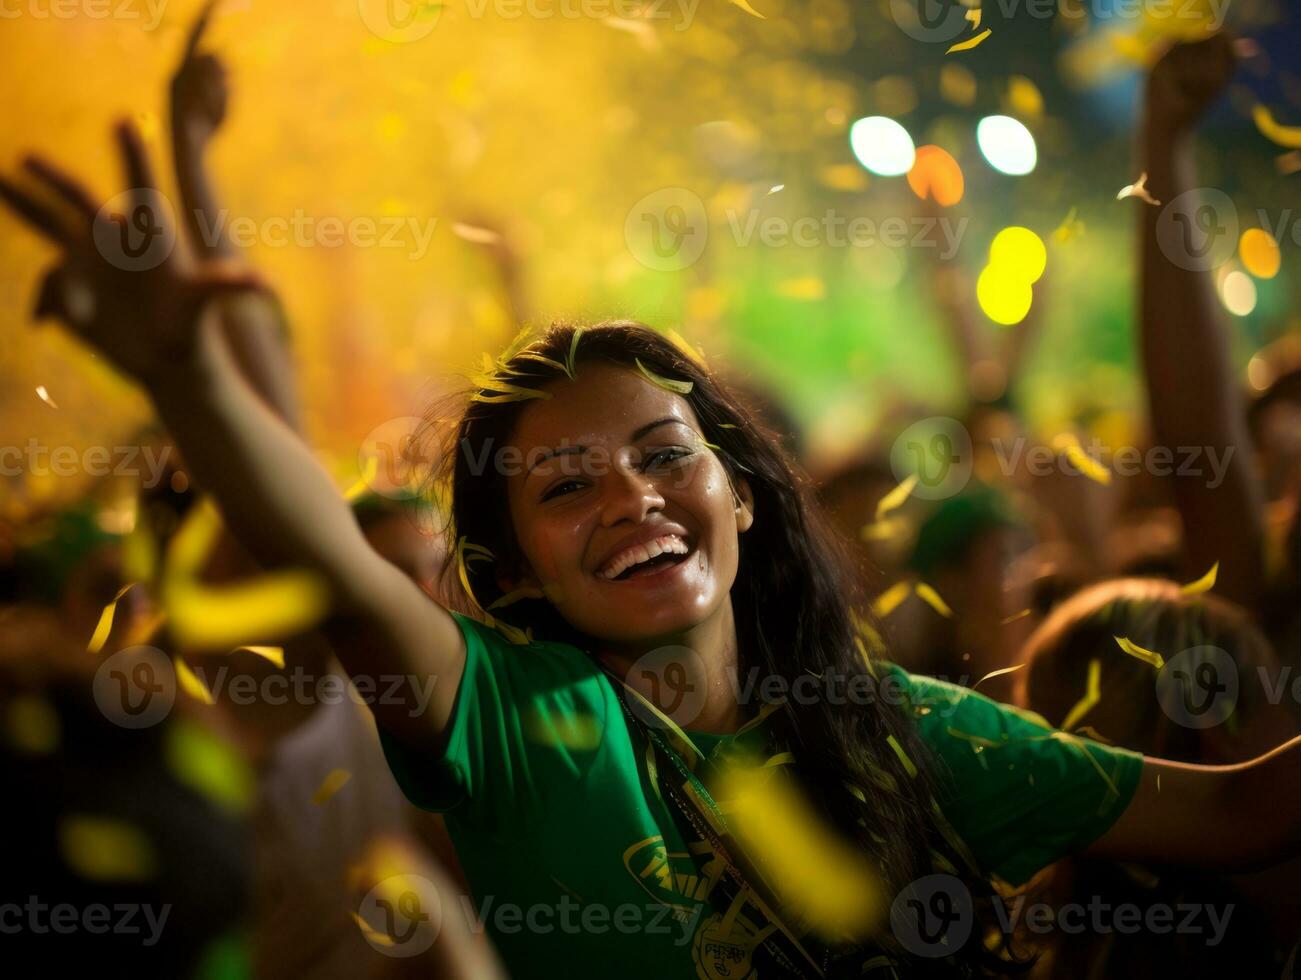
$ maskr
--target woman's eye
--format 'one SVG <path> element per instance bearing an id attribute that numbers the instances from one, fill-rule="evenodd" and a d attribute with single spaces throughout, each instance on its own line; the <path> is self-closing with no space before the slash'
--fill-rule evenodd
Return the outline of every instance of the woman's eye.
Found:
<path id="1" fill-rule="evenodd" d="M 581 489 L 582 485 L 576 481 L 572 480 L 568 480 L 554 486 L 546 490 L 542 497 L 542 501 L 547 501 L 557 497 L 571 493 L 577 489 Z"/>
<path id="2" fill-rule="evenodd" d="M 673 447 L 655 451 L 649 454 L 644 467 L 648 470 L 667 466 L 691 454 L 689 450 L 679 447 Z"/>

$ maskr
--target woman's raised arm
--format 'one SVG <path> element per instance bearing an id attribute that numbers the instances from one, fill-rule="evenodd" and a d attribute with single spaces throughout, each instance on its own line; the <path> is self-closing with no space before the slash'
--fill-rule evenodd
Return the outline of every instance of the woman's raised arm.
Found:
<path id="1" fill-rule="evenodd" d="M 1090 847 L 1088 853 L 1114 860 L 1180 866 L 1227 872 L 1253 871 L 1276 864 L 1301 854 L 1301 736 L 1264 755 L 1244 763 L 1224 766 L 1195 765 L 1146 758 L 1142 778 L 1130 804 L 1114 825 Z"/>
<path id="2" fill-rule="evenodd" d="M 331 591 L 332 615 L 324 626 L 349 674 L 421 680 L 384 687 L 401 692 L 373 706 L 378 720 L 400 737 L 425 745 L 440 733 L 450 713 L 464 663 L 464 641 L 454 620 L 400 571 L 371 550 L 344 500 L 308 448 L 265 406 L 236 369 L 209 305 L 216 297 L 255 290 L 260 285 L 252 275 L 216 263 L 192 267 L 175 244 L 142 143 L 131 123 L 122 123 L 117 130 L 130 188 L 126 217 L 99 207 L 81 184 L 44 159 L 29 157 L 24 166 L 41 187 L 36 193 L 0 178 L 0 197 L 37 230 L 63 249 L 63 257 L 41 285 L 35 315 L 56 317 L 146 387 L 200 485 L 216 499 L 230 532 L 265 566 L 299 566 L 319 573 Z M 435 685 L 427 704 L 421 694 L 432 676 Z"/>

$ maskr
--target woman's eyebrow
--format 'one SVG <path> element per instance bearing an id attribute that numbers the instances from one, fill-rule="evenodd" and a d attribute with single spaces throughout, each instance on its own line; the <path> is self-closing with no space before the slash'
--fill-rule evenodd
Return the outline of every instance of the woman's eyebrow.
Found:
<path id="1" fill-rule="evenodd" d="M 586 451 L 586 447 L 582 446 L 570 446 L 552 450 L 548 450 L 538 455 L 536 459 L 529 465 L 526 475 L 531 475 L 536 468 L 543 463 L 557 457 L 565 455 L 581 454 Z"/>
<path id="2" fill-rule="evenodd" d="M 668 424 L 679 424 L 689 428 L 691 427 L 682 419 L 675 417 L 663 417 L 640 427 L 632 433 L 630 441 L 635 442 L 661 426 Z"/>

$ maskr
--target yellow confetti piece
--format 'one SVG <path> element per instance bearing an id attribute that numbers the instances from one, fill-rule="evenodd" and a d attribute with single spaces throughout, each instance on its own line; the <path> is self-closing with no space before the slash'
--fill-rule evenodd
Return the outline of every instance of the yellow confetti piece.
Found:
<path id="1" fill-rule="evenodd" d="M 58 836 L 61 853 L 66 864 L 83 878 L 101 882 L 143 881 L 154 877 L 157 865 L 155 851 L 149 839 L 141 829 L 122 820 L 99 816 L 73 814 L 62 817 L 59 822 Z"/>
<path id="2" fill-rule="evenodd" d="M 1000 621 L 1000 625 L 1007 625 L 1030 615 L 1032 611 L 1029 607 L 1004 618 Z"/>
<path id="3" fill-rule="evenodd" d="M 51 407 L 57 410 L 59 407 L 52 398 L 44 385 L 38 385 L 35 389 L 36 394 L 40 399 Z"/>
<path id="4" fill-rule="evenodd" d="M 523 720 L 524 733 L 530 740 L 539 745 L 559 747 L 577 751 L 591 751 L 600 746 L 604 734 L 599 720 L 589 714 L 565 715 L 546 714 L 535 708 L 527 712 Z"/>
<path id="5" fill-rule="evenodd" d="M 946 50 L 946 54 L 949 54 L 973 49 L 985 41 L 992 33 L 991 29 L 987 28 L 979 34 L 965 41 L 954 44 Z"/>
<path id="6" fill-rule="evenodd" d="M 1212 566 L 1202 577 L 1181 587 L 1182 595 L 1193 596 L 1208 592 L 1215 587 L 1218 574 L 1219 562 L 1217 561 Z"/>
<path id="7" fill-rule="evenodd" d="M 1006 675 L 1018 671 L 1027 665 L 1023 663 L 1013 666 L 997 669 L 986 674 L 973 684 L 971 689 L 974 690 L 978 688 L 981 683 L 996 677 Z"/>
<path id="8" fill-rule="evenodd" d="M 1146 188 L 1146 182 L 1149 175 L 1144 171 L 1135 182 L 1124 187 L 1117 193 L 1116 200 L 1121 200 L 1132 197 L 1136 198 L 1152 206 L 1160 206 L 1161 202 L 1153 197 Z"/>
<path id="9" fill-rule="evenodd" d="M 875 515 L 876 521 L 881 521 L 887 514 L 901 506 L 909 497 L 919 481 L 919 476 L 913 473 L 902 481 L 879 501 L 876 507 Z"/>
<path id="10" fill-rule="evenodd" d="M 728 805 L 728 820 L 780 902 L 824 939 L 841 942 L 864 938 L 877 928 L 886 909 L 878 873 L 862 850 L 833 831 L 781 768 L 766 770 L 748 766 L 731 766 L 721 774 L 719 799 Z"/>
<path id="11" fill-rule="evenodd" d="M 918 769 L 897 740 L 893 734 L 887 736 L 887 741 L 903 766 L 909 777 L 914 778 L 918 775 Z"/>
<path id="12" fill-rule="evenodd" d="M 205 726 L 188 719 L 182 718 L 167 727 L 165 734 L 164 756 L 167 767 L 178 780 L 232 813 L 239 814 L 247 813 L 255 802 L 257 788 L 256 779 L 250 766 L 232 745 Z"/>
<path id="13" fill-rule="evenodd" d="M 747 13 L 759 19 L 766 19 L 765 15 L 762 14 L 756 10 L 749 4 L 748 0 L 729 0 L 733 5 L 738 7 Z"/>
<path id="14" fill-rule="evenodd" d="M 918 583 L 915 588 L 916 594 L 927 603 L 941 615 L 947 618 L 951 618 L 953 614 L 951 609 L 933 588 L 925 583 Z"/>
<path id="15" fill-rule="evenodd" d="M 678 349 L 701 367 L 707 367 L 703 351 L 691 343 L 677 330 L 671 328 L 666 331 L 666 336 Z"/>
<path id="16" fill-rule="evenodd" d="M 972 25 L 973 29 L 979 28 L 981 22 L 982 10 L 978 7 L 964 12 L 964 19 Z"/>
<path id="17" fill-rule="evenodd" d="M 378 472 L 379 456 L 372 456 L 367 458 L 361 475 L 343 494 L 345 500 L 352 502 L 366 492 L 371 486 Z"/>
<path id="18" fill-rule="evenodd" d="M 1065 245 L 1084 235 L 1086 230 L 1084 222 L 1077 217 L 1078 209 L 1073 206 L 1061 223 L 1052 233 L 1052 238 L 1056 244 Z"/>
<path id="19" fill-rule="evenodd" d="M 235 648 L 230 652 L 247 651 L 264 658 L 279 668 L 283 669 L 285 665 L 284 652 L 283 646 L 266 646 L 242 645 Z"/>
<path id="20" fill-rule="evenodd" d="M 168 583 L 163 590 L 163 600 L 173 634 L 180 645 L 225 650 L 243 643 L 251 637 L 272 639 L 295 635 L 313 627 L 324 617 L 329 607 L 329 591 L 322 577 L 315 573 L 303 570 L 284 570 L 267 573 L 236 585 L 212 588 L 186 583 Z"/>
<path id="21" fill-rule="evenodd" d="M 191 580 L 196 579 L 216 542 L 222 527 L 220 514 L 211 498 L 204 495 L 187 513 L 181 525 L 169 540 L 164 561 L 164 580 Z"/>
<path id="22" fill-rule="evenodd" d="M 1086 714 L 1099 703 L 1101 695 L 1100 686 L 1101 662 L 1099 658 L 1094 658 L 1089 661 L 1085 694 L 1068 712 L 1060 727 L 1064 730 L 1074 730 Z"/>
<path id="23" fill-rule="evenodd" d="M 1272 113 L 1265 105 L 1257 103 L 1253 108 L 1252 117 L 1259 131 L 1267 138 L 1279 145 L 1291 149 L 1301 149 L 1301 127 L 1280 125 L 1275 119 Z"/>
<path id="24" fill-rule="evenodd" d="M 638 369 L 647 380 L 659 387 L 670 392 L 685 396 L 693 390 L 693 382 L 687 381 L 668 379 L 657 374 L 646 366 L 639 358 L 635 358 L 635 363 Z"/>
<path id="25" fill-rule="evenodd" d="M 345 769 L 334 769 L 328 774 L 312 796 L 312 803 L 320 807 L 336 794 L 352 777 L 351 772 Z"/>
<path id="26" fill-rule="evenodd" d="M 210 706 L 215 704 L 215 699 L 208 688 L 199 677 L 198 677 L 179 654 L 174 657 L 174 664 L 178 682 L 182 690 L 189 695 L 202 703 Z"/>
<path id="27" fill-rule="evenodd" d="M 1113 636 L 1113 638 L 1122 651 L 1149 664 L 1159 671 L 1164 665 L 1165 661 L 1161 654 L 1141 647 L 1124 637 Z"/>
<path id="28" fill-rule="evenodd" d="M 894 539 L 904 534 L 911 526 L 910 522 L 903 518 L 887 518 L 886 520 L 874 522 L 863 527 L 860 531 L 860 537 L 865 541 L 885 541 Z"/>
<path id="29" fill-rule="evenodd" d="M 355 911 L 349 912 L 366 939 L 372 943 L 384 946 L 392 946 L 396 944 L 396 940 L 375 929 L 368 923 Z"/>
<path id="30" fill-rule="evenodd" d="M 453 233 L 467 242 L 486 245 L 495 244 L 501 240 L 501 235 L 496 231 L 456 221 L 452 226 Z"/>
<path id="31" fill-rule="evenodd" d="M 87 653 L 96 654 L 100 652 L 107 640 L 111 632 L 115 614 L 116 605 L 125 593 L 137 583 L 131 582 L 119 589 L 113 598 L 103 609 L 95 629 L 87 647 Z"/>
<path id="32" fill-rule="evenodd" d="M 57 711 L 48 700 L 37 695 L 19 695 L 9 700 L 5 707 L 5 731 L 8 742 L 22 752 L 32 755 L 48 755 L 57 749 L 61 736 L 61 724 Z"/>
<path id="33" fill-rule="evenodd" d="M 1072 465 L 1085 477 L 1102 485 L 1109 485 L 1112 477 L 1111 471 L 1087 454 L 1080 444 L 1077 436 L 1072 433 L 1062 433 L 1052 440 L 1053 447 L 1064 454 Z"/>
<path id="34" fill-rule="evenodd" d="M 154 584 L 158 564 L 158 544 L 146 520 L 138 519 L 132 528 L 122 539 L 122 574 L 132 581 Z"/>
<path id="35" fill-rule="evenodd" d="M 898 582 L 881 594 L 872 602 L 872 610 L 878 618 L 885 618 L 899 606 L 912 592 L 912 585 L 907 582 Z"/>

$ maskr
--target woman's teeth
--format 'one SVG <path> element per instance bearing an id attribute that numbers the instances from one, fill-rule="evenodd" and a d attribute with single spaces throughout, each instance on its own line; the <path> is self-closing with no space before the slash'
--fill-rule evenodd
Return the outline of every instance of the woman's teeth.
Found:
<path id="1" fill-rule="evenodd" d="M 601 577 L 612 580 L 638 565 L 643 564 L 664 554 L 685 555 L 689 553 L 689 549 L 685 541 L 677 535 L 666 535 L 639 545 L 635 545 L 619 553 L 598 572 Z"/>

